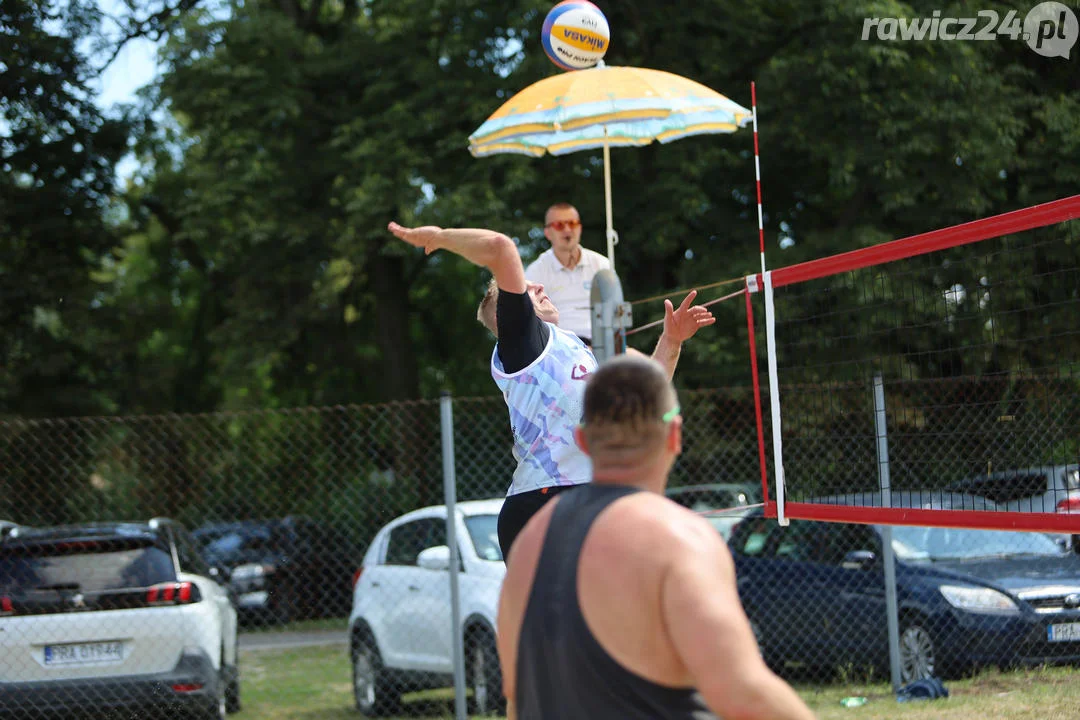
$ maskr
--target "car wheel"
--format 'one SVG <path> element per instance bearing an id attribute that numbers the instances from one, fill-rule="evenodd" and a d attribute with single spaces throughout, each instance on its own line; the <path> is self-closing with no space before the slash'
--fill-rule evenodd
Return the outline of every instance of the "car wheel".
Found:
<path id="1" fill-rule="evenodd" d="M 227 713 L 231 714 L 239 712 L 242 708 L 240 685 L 239 672 L 238 667 L 229 666 L 227 675 L 228 679 L 224 690 L 225 709 Z"/>
<path id="2" fill-rule="evenodd" d="M 899 639 L 901 681 L 905 684 L 918 680 L 934 676 L 936 668 L 936 649 L 933 637 L 921 618 L 908 618 L 903 623 Z"/>
<path id="3" fill-rule="evenodd" d="M 500 665 L 494 638 L 490 632 L 473 628 L 468 634 L 465 654 L 468 686 L 471 691 L 470 712 L 476 715 L 487 715 L 504 712 L 506 705 L 502 690 L 502 678 Z"/>
<path id="4" fill-rule="evenodd" d="M 273 622 L 279 625 L 284 625 L 289 623 L 297 618 L 296 604 L 291 586 L 286 584 L 276 588 L 271 596 L 270 603 L 272 618 Z"/>
<path id="5" fill-rule="evenodd" d="M 400 702 L 400 696 L 387 681 L 386 672 L 374 640 L 369 633 L 364 633 L 354 643 L 352 654 L 354 696 L 357 709 L 365 716 L 374 717 L 389 714 L 396 710 Z"/>

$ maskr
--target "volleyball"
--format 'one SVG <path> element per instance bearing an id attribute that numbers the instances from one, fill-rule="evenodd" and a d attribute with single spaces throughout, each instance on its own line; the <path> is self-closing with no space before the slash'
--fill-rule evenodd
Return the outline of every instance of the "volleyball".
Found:
<path id="1" fill-rule="evenodd" d="M 542 46 L 547 56 L 555 65 L 564 70 L 580 70 L 595 66 L 604 56 L 609 46 L 610 32 L 606 17 L 596 5 L 586 0 L 565 0 L 552 7 L 545 19 L 541 34 Z"/>

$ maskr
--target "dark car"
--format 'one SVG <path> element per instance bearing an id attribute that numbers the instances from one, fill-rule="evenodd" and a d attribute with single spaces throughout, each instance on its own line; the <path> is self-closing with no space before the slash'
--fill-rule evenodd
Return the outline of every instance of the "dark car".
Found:
<path id="1" fill-rule="evenodd" d="M 208 561 L 230 568 L 232 588 L 236 595 L 243 620 L 285 622 L 297 619 L 320 617 L 343 617 L 349 615 L 352 599 L 352 576 L 363 553 L 342 533 L 324 524 L 306 518 L 290 516 L 279 519 L 240 521 L 205 525 L 193 532 Z"/>
<path id="2" fill-rule="evenodd" d="M 1080 557 L 1063 550 L 1048 534 L 899 526 L 891 528 L 895 555 L 902 680 L 906 682 L 933 675 L 951 675 L 979 665 L 1006 665 L 1080 660 Z M 767 661 L 781 671 L 789 661 L 820 670 L 875 668 L 887 676 L 888 644 L 885 585 L 882 554 L 882 528 L 878 526 L 793 520 L 786 528 L 755 510 L 732 531 L 729 544 L 735 560 L 740 596 Z"/>
<path id="3" fill-rule="evenodd" d="M 69 718 L 87 712 L 127 717 L 150 717 L 164 711 L 175 717 L 220 718 L 241 708 L 237 648 L 237 614 L 226 588 L 217 581 L 224 573 L 206 564 L 182 525 L 162 518 L 145 522 L 119 522 L 50 527 L 10 527 L 0 538 L 0 717 Z"/>

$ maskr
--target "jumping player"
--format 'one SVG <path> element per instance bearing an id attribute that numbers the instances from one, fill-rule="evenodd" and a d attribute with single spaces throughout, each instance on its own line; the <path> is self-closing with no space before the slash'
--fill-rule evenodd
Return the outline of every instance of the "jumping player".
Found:
<path id="1" fill-rule="evenodd" d="M 592 351 L 573 333 L 558 328 L 558 309 L 544 292 L 543 284 L 527 282 L 517 246 L 507 235 L 484 229 L 445 229 L 433 226 L 409 228 L 391 222 L 388 229 L 398 238 L 429 253 L 442 248 L 490 270 L 494 277 L 478 309 L 478 319 L 498 338 L 490 360 L 491 372 L 508 405 L 514 440 L 514 455 L 518 463 L 498 520 L 498 533 L 504 559 L 508 559 L 512 543 L 529 518 L 557 493 L 591 480 L 591 462 L 574 443 L 573 432 L 580 419 L 586 377 L 598 367 Z M 682 343 L 715 320 L 708 308 L 691 305 L 697 291 L 691 291 L 677 309 L 665 299 L 664 329 L 652 355 L 672 377 L 680 355 Z"/>

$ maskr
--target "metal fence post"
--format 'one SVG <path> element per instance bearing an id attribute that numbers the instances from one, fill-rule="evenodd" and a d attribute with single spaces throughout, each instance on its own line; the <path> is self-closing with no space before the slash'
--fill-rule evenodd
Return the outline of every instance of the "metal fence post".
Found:
<path id="1" fill-rule="evenodd" d="M 466 720 L 464 641 L 461 630 L 460 596 L 458 571 L 461 563 L 457 538 L 455 457 L 453 439 L 453 414 L 452 399 L 448 391 L 442 391 L 440 401 L 440 410 L 444 490 L 446 510 L 446 533 L 450 554 L 449 578 L 451 605 L 452 640 L 454 657 L 453 672 L 455 695 L 455 715 L 458 720 Z"/>
<path id="2" fill-rule="evenodd" d="M 886 599 L 891 681 L 894 691 L 900 690 L 901 678 L 898 612 L 894 551 L 892 545 L 892 526 L 884 525 L 882 532 L 882 551 L 884 563 L 884 576 Z M 879 481 L 883 508 L 891 507 L 891 494 L 885 401 L 882 374 L 876 373 L 873 380 L 873 392 L 879 473 Z"/>

